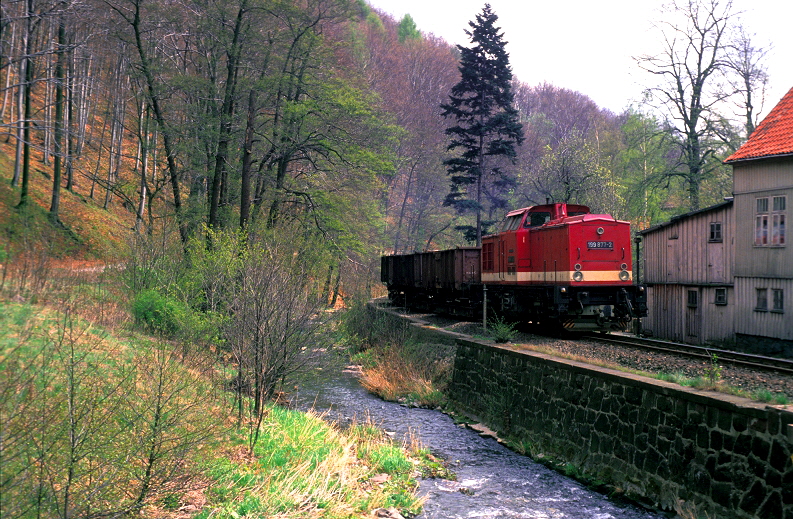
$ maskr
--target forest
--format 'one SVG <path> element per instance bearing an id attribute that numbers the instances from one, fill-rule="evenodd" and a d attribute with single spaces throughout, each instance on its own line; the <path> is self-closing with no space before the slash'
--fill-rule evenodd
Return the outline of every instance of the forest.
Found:
<path id="1" fill-rule="evenodd" d="M 77 193 L 120 217 L 125 226 L 142 236 L 168 232 L 185 244 L 206 229 L 290 229 L 321 237 L 329 263 L 346 272 L 356 271 L 380 253 L 432 249 L 465 243 L 457 228 L 468 218 L 442 202 L 449 192 L 447 119 L 440 108 L 459 79 L 460 49 L 418 29 L 409 14 L 399 21 L 368 6 L 363 0 L 239 0 L 231 2 L 136 0 L 4 1 L 0 20 L 3 148 L 12 164 L 16 211 L 31 203 L 30 179 L 45 170 L 52 183 L 42 201 L 52 222 L 64 227 L 74 226 L 60 208 L 62 198 Z M 766 49 L 756 47 L 727 5 L 712 0 L 676 5 L 658 34 L 669 43 L 660 55 L 637 55 L 637 65 L 661 81 L 647 92 L 647 103 L 616 114 L 598 107 L 586 94 L 550 84 L 528 85 L 513 77 L 512 91 L 524 138 L 510 171 L 515 181 L 487 211 L 486 220 L 497 222 L 508 209 L 552 201 L 582 203 L 645 228 L 680 213 L 710 205 L 731 194 L 730 170 L 720 163 L 748 136 L 767 77 L 762 61 Z"/>
<path id="2" fill-rule="evenodd" d="M 0 5 L 0 333 L 0 395 L 0 515 L 11 517 L 102 517 L 133 514 L 176 491 L 181 474 L 204 462 L 199 446 L 237 426 L 245 455 L 270 459 L 270 402 L 293 376 L 310 368 L 305 351 L 346 345 L 352 355 L 373 347 L 373 334 L 390 330 L 365 319 L 364 302 L 382 293 L 378 277 L 379 255 L 468 245 L 473 216 L 454 203 L 454 166 L 464 157 L 451 139 L 464 140 L 464 132 L 452 131 L 463 64 L 471 53 L 419 29 L 408 14 L 399 21 L 359 0 L 4 0 Z M 758 47 L 727 1 L 695 0 L 671 6 L 659 24 L 660 54 L 636 54 L 636 66 L 655 79 L 643 103 L 617 114 L 599 107 L 585 94 L 551 84 L 529 85 L 507 72 L 513 151 L 490 166 L 500 181 L 482 181 L 481 217 L 485 230 L 509 210 L 550 201 L 580 203 L 643 228 L 717 202 L 732 194 L 731 171 L 720 162 L 740 145 L 755 126 L 768 76 L 762 60 L 768 49 Z M 238 507 L 224 516 L 243 517 L 242 507 L 214 469 L 215 507 Z M 430 403 L 439 395 L 421 369 L 385 369 L 387 373 L 418 372 Z M 354 506 L 367 512 L 391 499 L 385 494 Z M 269 498 L 250 509 L 265 515 L 280 513 Z M 129 346 L 119 347 L 108 333 L 136 337 Z M 340 493 L 329 487 L 316 508 Z M 60 268 L 68 261 L 83 260 L 79 269 Z M 236 471 L 238 463 L 221 462 L 225 470 Z"/>

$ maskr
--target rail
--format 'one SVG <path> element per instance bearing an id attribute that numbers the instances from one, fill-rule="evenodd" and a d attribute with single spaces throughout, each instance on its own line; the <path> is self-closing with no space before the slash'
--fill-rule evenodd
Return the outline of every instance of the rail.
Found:
<path id="1" fill-rule="evenodd" d="M 785 374 L 793 376 L 793 360 L 763 356 L 712 348 L 631 336 L 611 334 L 607 335 L 597 334 L 585 334 L 586 338 L 602 342 L 630 346 L 647 350 L 679 355 L 711 361 L 715 356 L 719 362 L 747 368 Z"/>

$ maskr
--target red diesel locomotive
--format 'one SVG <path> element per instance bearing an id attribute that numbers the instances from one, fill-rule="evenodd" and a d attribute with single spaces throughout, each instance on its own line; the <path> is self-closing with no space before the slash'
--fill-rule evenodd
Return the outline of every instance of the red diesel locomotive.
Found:
<path id="1" fill-rule="evenodd" d="M 546 204 L 508 212 L 499 232 L 483 238 L 482 248 L 465 247 L 441 251 L 385 256 L 381 260 L 381 280 L 387 285 L 390 299 L 396 304 L 416 309 L 476 318 L 481 317 L 486 297 L 488 314 L 494 313 L 507 320 L 559 326 L 572 330 L 625 330 L 633 317 L 644 317 L 647 313 L 645 287 L 633 284 L 630 229 L 628 223 L 604 214 L 591 214 L 587 206 L 567 204 Z"/>

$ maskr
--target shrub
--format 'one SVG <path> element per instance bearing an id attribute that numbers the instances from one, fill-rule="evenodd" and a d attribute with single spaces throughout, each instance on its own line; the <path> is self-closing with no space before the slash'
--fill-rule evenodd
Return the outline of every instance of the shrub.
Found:
<path id="1" fill-rule="evenodd" d="M 154 290 L 144 290 L 135 297 L 132 306 L 132 311 L 136 324 L 143 327 L 149 331 L 171 337 L 175 336 L 180 331 L 180 322 L 185 313 L 185 309 L 183 304 Z"/>
<path id="2" fill-rule="evenodd" d="M 514 323 L 507 322 L 500 318 L 494 318 L 489 324 L 491 332 L 496 343 L 507 343 L 514 339 L 517 333 Z"/>

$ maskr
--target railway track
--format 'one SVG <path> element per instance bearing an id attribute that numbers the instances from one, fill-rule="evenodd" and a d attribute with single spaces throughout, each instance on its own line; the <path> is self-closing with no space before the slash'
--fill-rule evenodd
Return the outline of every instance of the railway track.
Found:
<path id="1" fill-rule="evenodd" d="M 641 338 L 633 336 L 612 334 L 607 335 L 597 334 L 587 334 L 583 336 L 590 340 L 633 347 L 651 351 L 684 356 L 711 362 L 715 357 L 719 363 L 728 364 L 749 369 L 759 370 L 793 376 L 793 360 L 776 358 L 730 351 L 713 348 L 663 341 L 655 339 Z"/>

